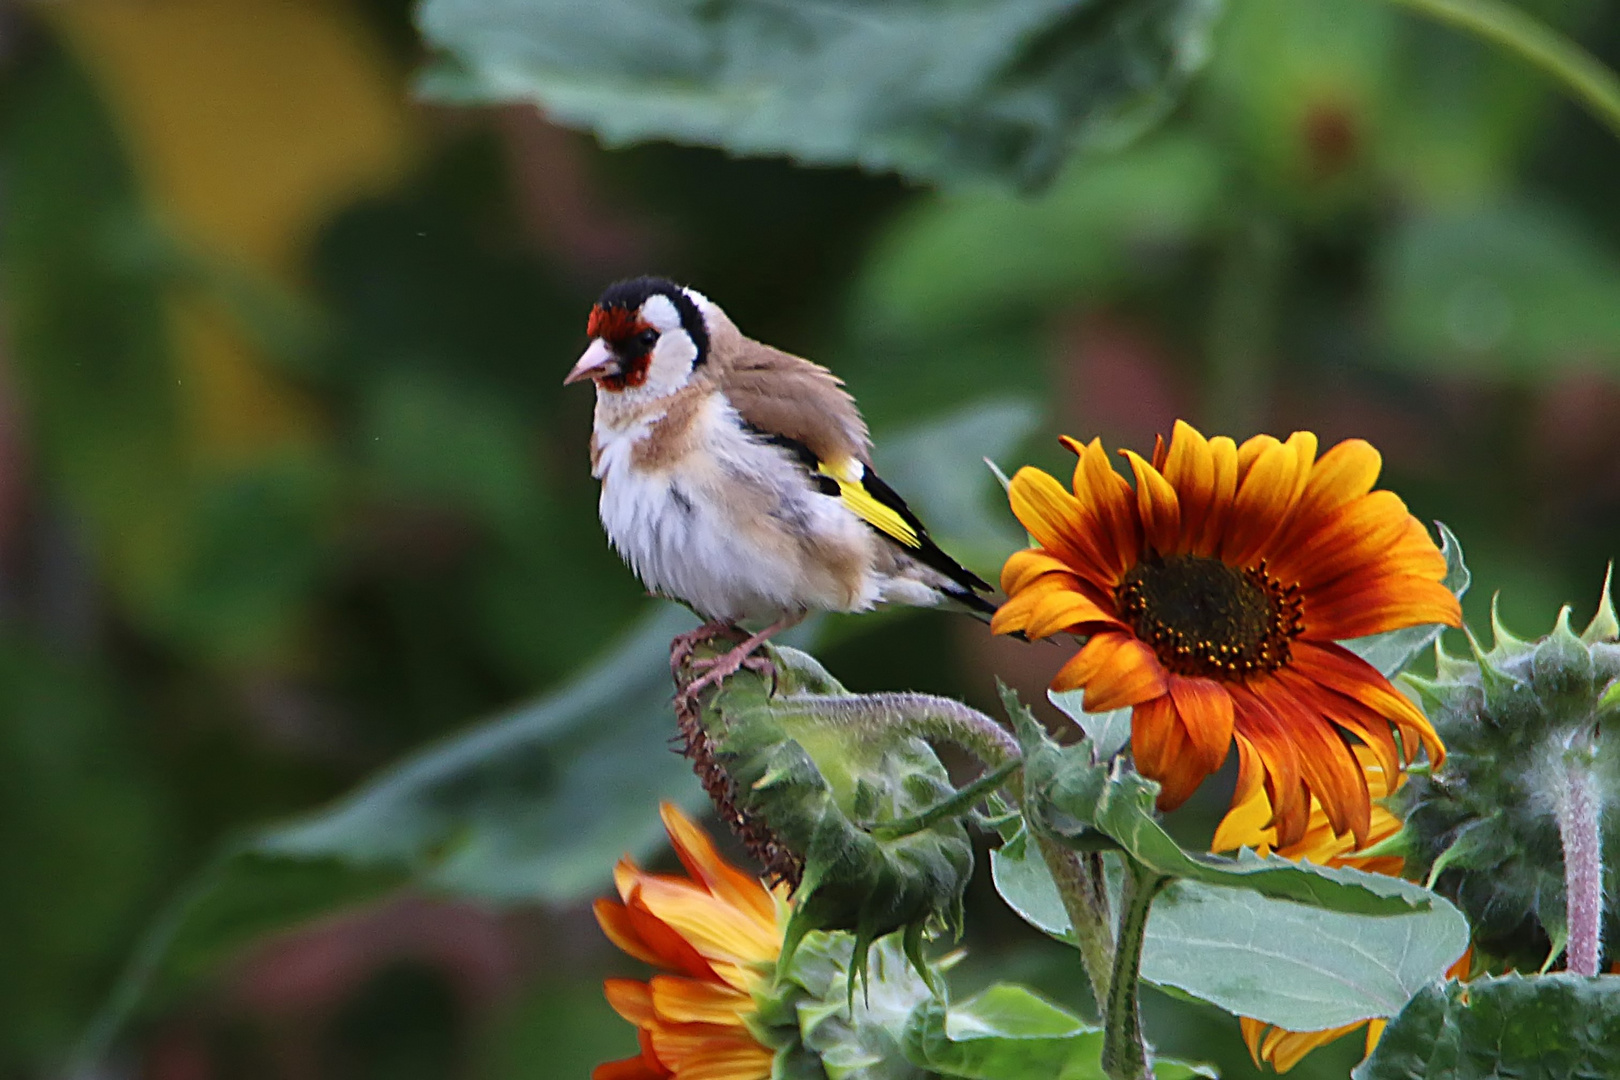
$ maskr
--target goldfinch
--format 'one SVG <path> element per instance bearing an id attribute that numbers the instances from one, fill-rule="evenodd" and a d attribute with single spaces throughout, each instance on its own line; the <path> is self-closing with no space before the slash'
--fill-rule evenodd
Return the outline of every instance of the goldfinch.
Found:
<path id="1" fill-rule="evenodd" d="M 599 514 L 610 543 L 651 592 L 684 602 L 708 622 L 672 645 L 672 666 L 679 666 L 696 641 L 722 633 L 738 635 L 742 621 L 769 624 L 717 660 L 686 690 L 689 695 L 735 671 L 764 640 L 814 611 L 861 612 L 886 603 L 929 606 L 951 599 L 986 615 L 995 609 L 981 594 L 991 587 L 938 548 L 916 516 L 871 467 L 868 429 L 843 383 L 826 368 L 744 336 L 719 307 L 696 291 L 653 276 L 610 285 L 593 308 L 586 327 L 591 341 L 563 384 L 592 380 L 597 391 L 590 454 L 593 475 L 601 482 Z"/>

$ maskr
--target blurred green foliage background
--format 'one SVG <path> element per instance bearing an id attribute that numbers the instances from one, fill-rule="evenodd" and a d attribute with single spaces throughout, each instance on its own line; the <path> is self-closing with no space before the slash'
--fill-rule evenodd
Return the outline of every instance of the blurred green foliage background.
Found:
<path id="1" fill-rule="evenodd" d="M 644 596 L 601 538 L 587 463 L 590 393 L 562 391 L 592 298 L 613 278 L 659 271 L 701 288 L 753 335 L 825 362 L 848 380 L 878 434 L 880 467 L 967 562 L 989 575 L 1020 538 L 979 458 L 1063 466 L 1057 431 L 1144 449 L 1178 417 L 1239 438 L 1259 430 L 1369 437 L 1386 455 L 1385 483 L 1462 537 L 1475 575 L 1471 620 L 1499 589 L 1508 626 L 1540 633 L 1565 600 L 1589 614 L 1620 520 L 1620 144 L 1515 59 L 1367 0 L 1231 0 L 1208 63 L 1159 126 L 1119 151 L 1077 154 L 1036 194 L 965 180 L 937 190 L 889 176 L 654 143 L 610 150 L 524 106 L 424 105 L 410 90 L 425 53 L 404 0 L 65 0 L 0 6 L 0 793 L 0 1077 L 76 1076 L 167 1079 L 574 1077 L 634 1044 L 598 993 L 602 974 L 635 970 L 600 939 L 586 909 L 622 849 L 659 860 L 656 799 L 702 805 L 695 780 L 665 745 L 670 725 L 660 651 L 680 620 Z M 1063 651 L 990 640 L 982 625 L 943 613 L 826 620 L 810 632 L 828 666 L 852 687 L 940 690 L 992 709 L 994 673 L 1035 697 Z M 1008 915 L 982 880 L 972 897 L 965 980 L 1023 977 L 1062 999 L 1079 993 L 1072 959 Z M 1167 1050 L 1251 1075 L 1234 1022 L 1204 1007 L 1153 998 L 1148 1030 Z M 1620 9 L 1592 0 L 1531 0 L 1523 6 L 1620 64 Z M 1311 1057 L 1294 1076 L 1342 1076 L 1360 1053 L 1356 1038 Z M 1225 797 L 1208 789 L 1172 827 L 1206 839 Z"/>

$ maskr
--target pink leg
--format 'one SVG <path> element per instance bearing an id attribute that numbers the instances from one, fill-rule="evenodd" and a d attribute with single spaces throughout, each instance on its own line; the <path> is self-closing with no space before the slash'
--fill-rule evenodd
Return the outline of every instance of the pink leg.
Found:
<path id="1" fill-rule="evenodd" d="M 678 705 L 694 705 L 698 694 L 733 674 L 747 663 L 752 653 L 773 636 L 799 623 L 804 618 L 805 612 L 795 612 L 784 616 L 764 629 L 752 635 L 729 651 L 716 658 L 694 661 L 692 666 L 704 669 L 704 673 L 685 687 L 678 696 Z"/>
<path id="2" fill-rule="evenodd" d="M 732 623 L 724 621 L 708 621 L 691 631 L 678 635 L 671 641 L 670 654 L 670 666 L 672 676 L 678 676 L 680 668 L 686 663 L 695 647 L 699 642 L 724 634 L 735 638 L 743 635 L 742 631 Z"/>

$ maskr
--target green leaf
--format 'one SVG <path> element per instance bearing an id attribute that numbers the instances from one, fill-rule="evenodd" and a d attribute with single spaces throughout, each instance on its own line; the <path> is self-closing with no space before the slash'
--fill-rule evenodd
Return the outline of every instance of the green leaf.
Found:
<path id="1" fill-rule="evenodd" d="M 403 885 L 494 902 L 576 902 L 606 885 L 616 856 L 654 851 L 663 836 L 653 807 L 661 797 L 696 805 L 702 798 L 687 761 L 663 749 L 674 726 L 668 710 L 667 642 L 691 617 L 674 608 L 660 611 L 578 679 L 534 704 L 411 755 L 326 811 L 245 836 L 195 879 L 151 930 L 84 1044 L 83 1057 L 91 1061 L 134 1015 L 178 991 L 259 936 L 375 898 Z"/>
<path id="2" fill-rule="evenodd" d="M 300 859 L 335 857 L 358 865 L 407 867 L 429 888 L 491 900 L 565 902 L 589 895 L 608 879 L 613 859 L 625 851 L 655 850 L 663 834 L 653 807 L 661 797 L 696 803 L 700 799 L 687 761 L 662 749 L 673 731 L 666 657 L 669 638 L 691 622 L 685 612 L 669 607 L 651 618 L 607 656 L 566 687 L 533 704 L 406 758 L 331 808 L 260 835 L 253 846 L 262 853 Z"/>
<path id="3" fill-rule="evenodd" d="M 1123 763 L 1093 764 L 1086 743 L 1060 747 L 1043 736 L 1025 748 L 1026 814 L 1039 814 L 1042 828 L 1079 848 L 1120 847 L 1139 863 L 1160 874 L 1217 886 L 1245 888 L 1267 896 L 1351 913 L 1388 915 L 1426 909 L 1436 899 L 1424 890 L 1410 891 L 1407 883 L 1379 875 L 1292 862 L 1277 856 L 1260 857 L 1245 849 L 1235 858 L 1190 854 L 1182 850 L 1155 820 L 1153 806 L 1159 785 L 1123 767 Z"/>
<path id="4" fill-rule="evenodd" d="M 1173 105 L 1182 86 L 1205 61 L 1219 0 L 1139 0 L 1130 4 L 1075 4 L 1068 0 L 969 0 L 944 6 L 922 0 L 898 0 L 882 5 L 835 0 L 787 5 L 748 0 L 718 6 L 679 0 L 623 0 L 584 5 L 569 0 L 425 0 L 417 16 L 425 40 L 448 57 L 422 77 L 420 92 L 443 101 L 533 101 L 559 122 L 592 130 L 609 146 L 657 140 L 718 147 L 742 155 L 786 155 L 808 164 L 851 165 L 931 180 L 991 177 L 1027 187 L 1048 181 L 1073 148 L 1117 146 L 1160 118 Z"/>
<path id="5" fill-rule="evenodd" d="M 1083 707 L 1084 690 L 1049 691 L 1048 697 L 1052 704 L 1071 718 L 1082 729 L 1091 745 L 1098 760 L 1105 760 L 1120 752 L 1128 745 L 1131 737 L 1133 708 L 1126 707 L 1097 714 L 1087 712 Z"/>
<path id="6" fill-rule="evenodd" d="M 1019 985 L 996 984 L 963 1002 L 948 1005 L 937 998 L 922 1002 L 912 1013 L 906 1032 L 905 1052 L 913 1063 L 941 1076 L 974 1080 L 1003 1080 L 1008 1077 L 1039 1077 L 1057 1080 L 1106 1080 L 1101 1063 L 1103 1032 Z M 1162 1058 L 1154 1063 L 1154 1075 L 1161 1080 L 1217 1076 L 1211 1068 Z"/>
<path id="7" fill-rule="evenodd" d="M 881 938 L 858 963 L 866 977 L 853 997 L 847 994 L 851 970 L 857 966 L 855 950 L 861 947 L 850 934 L 810 933 L 780 971 L 759 1016 L 775 1034 L 796 1030 L 796 1036 L 778 1050 L 778 1070 L 772 1074 L 831 1080 L 928 1080 L 902 1052 L 901 1046 L 913 1008 L 932 997 L 932 992 L 904 955 L 900 934 Z"/>
<path id="8" fill-rule="evenodd" d="M 1514 975 L 1429 987 L 1418 993 L 1386 1029 L 1373 1054 L 1353 1072 L 1354 1080 L 1493 1080 L 1498 1077 L 1532 1080 L 1620 1076 L 1620 976 L 1582 977 L 1561 973 L 1529 977 Z"/>
<path id="9" fill-rule="evenodd" d="M 1415 992 L 1437 979 L 1468 946 L 1468 924 L 1451 905 L 1430 896 L 1431 908 L 1401 916 L 1373 917 L 1335 912 L 1205 884 L 1181 882 L 1168 887 L 1155 901 L 1147 928 L 1141 970 L 1149 983 L 1213 1003 L 1235 1015 L 1250 1016 L 1294 1030 L 1319 1030 L 1396 1013 Z M 1027 921 L 1049 935 L 1068 941 L 1070 924 L 1055 887 L 1038 853 L 1026 848 L 1022 833 L 991 855 L 993 879 L 1003 898 Z M 1415 896 L 1423 892 L 1418 886 L 1402 882 Z"/>
<path id="10" fill-rule="evenodd" d="M 1442 624 L 1426 624 L 1339 642 L 1388 677 L 1392 678 L 1432 645 L 1445 628 Z M 1471 582 L 1471 574 L 1464 561 L 1460 542 L 1445 524 L 1436 521 L 1447 569 L 1442 584 L 1461 600 Z"/>

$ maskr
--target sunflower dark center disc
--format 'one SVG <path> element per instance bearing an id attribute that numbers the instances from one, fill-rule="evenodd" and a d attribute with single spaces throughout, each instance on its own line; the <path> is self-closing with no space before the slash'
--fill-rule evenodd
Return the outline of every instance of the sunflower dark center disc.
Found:
<path id="1" fill-rule="evenodd" d="M 1291 641 L 1302 629 L 1297 585 L 1285 587 L 1267 574 L 1265 564 L 1247 569 L 1231 566 L 1217 559 L 1190 555 L 1145 558 L 1126 574 L 1116 593 L 1120 611 L 1137 636 L 1152 647 L 1165 667 L 1175 674 L 1235 680 L 1275 670 L 1289 661 Z"/>

